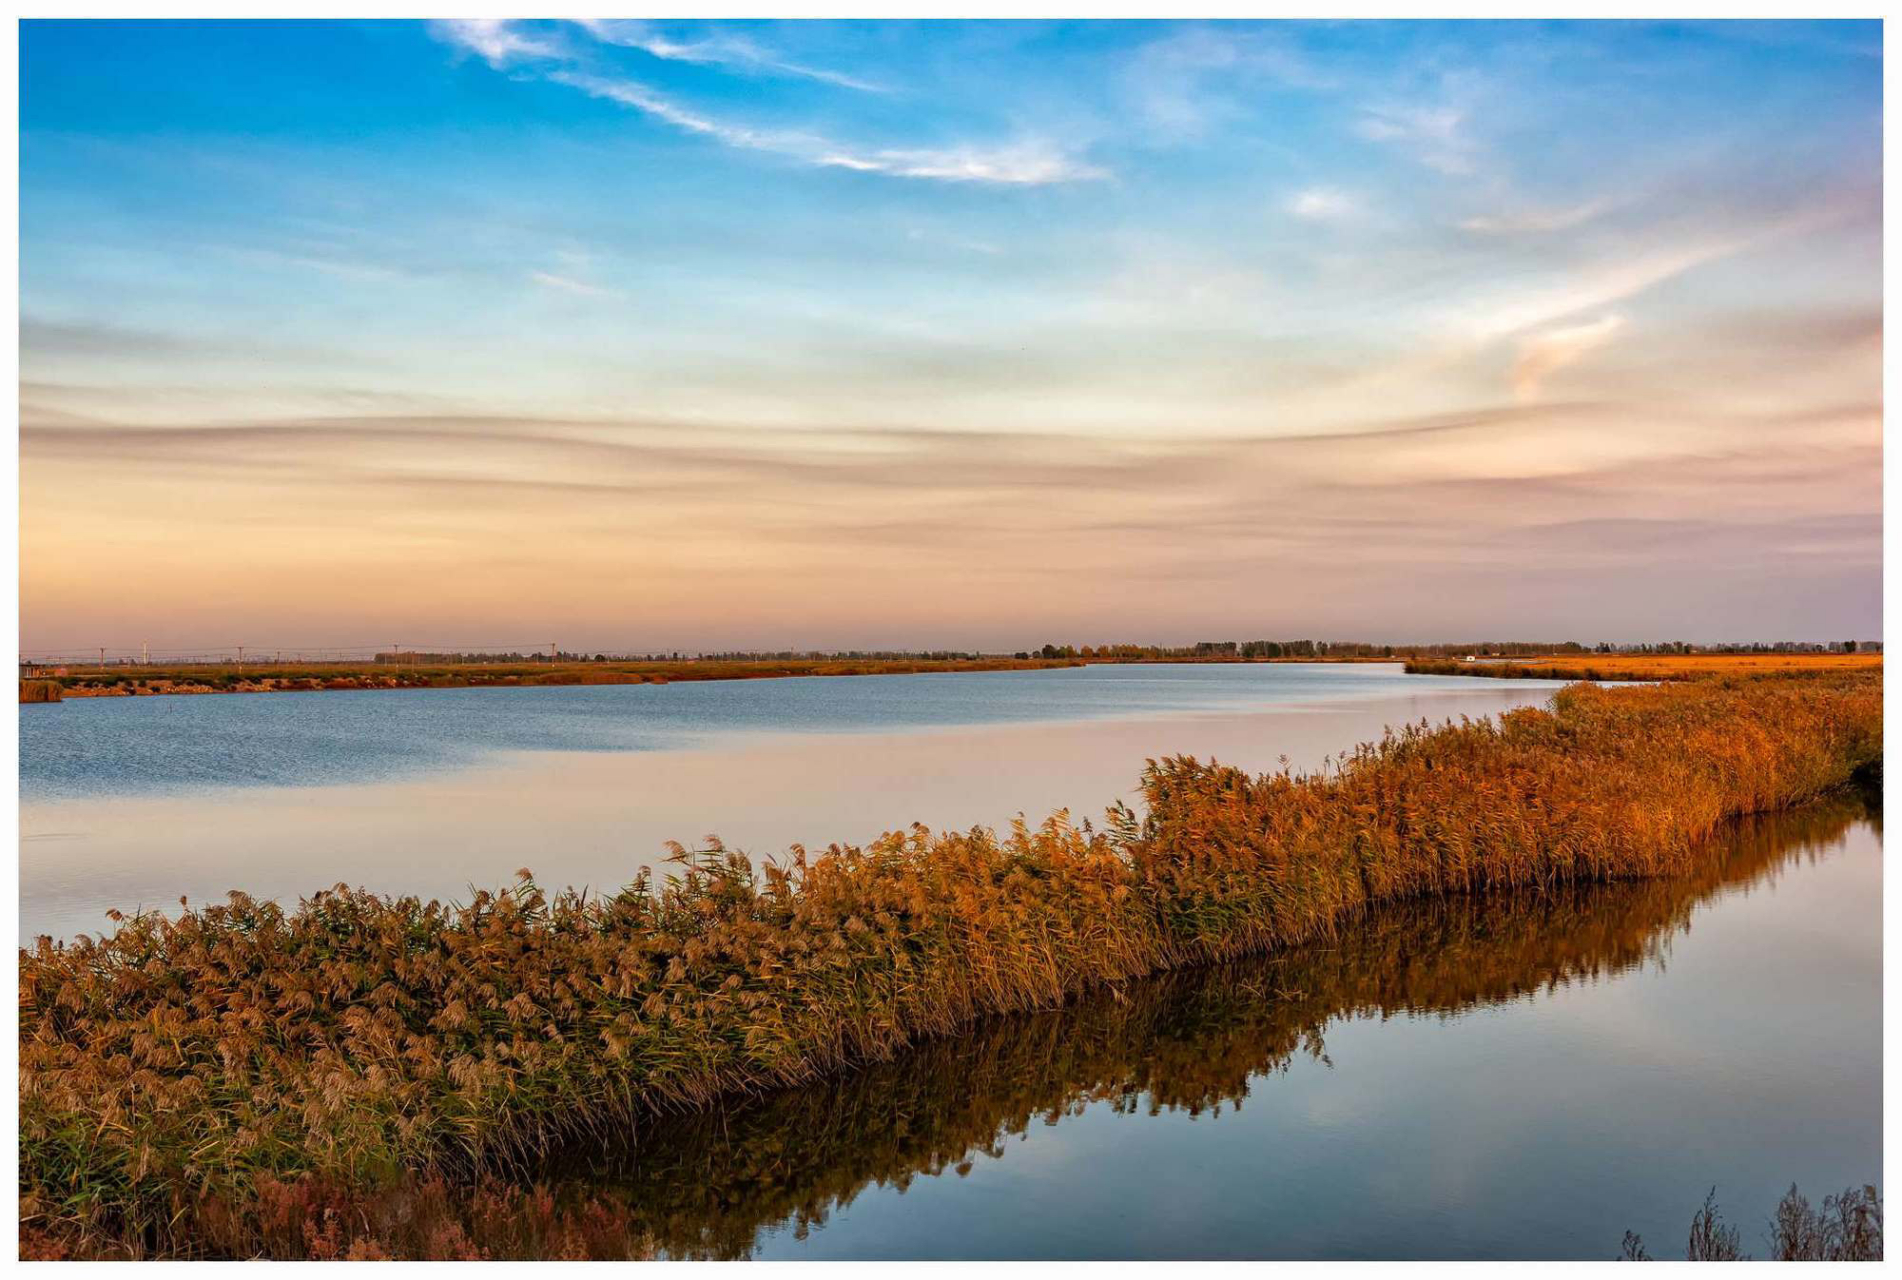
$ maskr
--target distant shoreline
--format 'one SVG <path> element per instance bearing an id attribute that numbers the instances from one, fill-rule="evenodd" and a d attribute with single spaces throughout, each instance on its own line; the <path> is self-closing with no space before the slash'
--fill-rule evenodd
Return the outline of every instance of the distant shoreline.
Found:
<path id="1" fill-rule="evenodd" d="M 1718 674 L 1746 675 L 1829 671 L 1882 666 L 1881 654 L 1566 655 L 1468 661 L 1358 655 L 1263 657 L 1208 656 L 925 659 L 811 659 L 767 660 L 697 659 L 615 662 L 249 664 L 249 671 L 226 664 L 84 668 L 38 672 L 20 680 L 21 703 L 54 703 L 79 698 L 491 687 L 495 688 L 651 684 L 709 681 L 1063 669 L 1097 665 L 1348 665 L 1404 662 L 1406 673 L 1502 679 L 1526 678 L 1568 681 L 1644 681 L 1681 679 Z"/>
<path id="2" fill-rule="evenodd" d="M 21 680 L 21 702 L 56 702 L 80 698 L 490 687 L 499 688 L 657 684 L 709 681 L 1063 669 L 1097 665 L 1205 665 L 1398 663 L 1400 658 L 1352 656 L 1344 657 L 1254 658 L 1216 657 L 1122 658 L 832 659 L 756 661 L 709 659 L 646 662 L 421 664 L 253 664 L 249 671 L 234 670 L 232 664 L 163 667 L 75 668 L 64 674 L 38 674 Z"/>
<path id="3" fill-rule="evenodd" d="M 698 681 L 1052 669 L 1088 665 L 1081 659 L 999 658 L 938 660 L 826 659 L 752 662 L 744 661 L 696 660 L 617 663 L 349 664 L 254 664 L 248 672 L 226 666 L 96 668 L 22 679 L 22 701 L 57 701 L 74 698 L 455 688 L 659 684 Z M 48 698 L 44 687 L 52 686 L 58 691 Z"/>

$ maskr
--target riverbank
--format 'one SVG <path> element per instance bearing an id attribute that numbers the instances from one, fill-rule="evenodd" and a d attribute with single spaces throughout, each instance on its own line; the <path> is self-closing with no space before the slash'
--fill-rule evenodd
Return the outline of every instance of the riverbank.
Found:
<path id="1" fill-rule="evenodd" d="M 1550 710 L 1391 735 L 1322 777 L 1257 776 L 1181 758 L 1152 765 L 1145 778 L 1146 817 L 1113 808 L 1103 830 L 1077 829 L 1061 814 L 1039 828 L 936 834 L 920 829 L 759 869 L 719 850 L 681 855 L 683 879 L 603 897 L 546 894 L 530 880 L 457 909 L 339 889 L 290 912 L 234 894 L 230 905 L 128 921 L 111 940 L 42 945 L 21 955 L 22 1220 L 82 1251 L 190 1252 L 171 1225 L 213 1203 L 242 1216 L 267 1182 L 308 1179 L 355 1187 L 504 1165 L 566 1134 L 617 1130 L 652 1112 L 704 1105 L 726 1093 L 805 1081 L 994 1013 L 1046 1007 L 1150 973 L 1274 950 L 1325 934 L 1366 906 L 1410 896 L 1683 873 L 1698 841 L 1731 816 L 1786 807 L 1841 784 L 1880 755 L 1880 674 L 1867 671 L 1804 679 L 1750 679 L 1560 692 Z"/>

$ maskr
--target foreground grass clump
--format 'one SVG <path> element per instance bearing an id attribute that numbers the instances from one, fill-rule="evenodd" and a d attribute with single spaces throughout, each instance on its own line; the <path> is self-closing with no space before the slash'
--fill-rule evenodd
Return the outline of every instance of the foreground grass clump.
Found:
<path id="1" fill-rule="evenodd" d="M 625 1130 L 653 1111 L 696 1107 L 725 1092 L 798 1082 L 1000 1011 L 1044 1007 L 1148 973 L 1266 951 L 1323 935 L 1362 907 L 1415 895 L 1674 874 L 1694 866 L 1696 843 L 1729 817 L 1791 805 L 1843 783 L 1880 755 L 1881 679 L 1870 674 L 1562 690 L 1550 710 L 1393 734 L 1317 777 L 1260 776 L 1180 758 L 1150 765 L 1144 817 L 1118 807 L 1100 832 L 1058 816 L 1039 827 L 935 834 L 919 828 L 761 869 L 724 850 L 681 855 L 686 875 L 660 887 L 644 878 L 614 897 L 547 896 L 531 880 L 456 908 L 337 889 L 288 911 L 234 893 L 228 905 L 129 921 L 109 940 L 40 944 L 21 953 L 21 1216 L 41 1240 L 110 1240 L 135 1253 L 190 1247 L 167 1233 L 194 1206 L 274 1180 L 375 1187 L 425 1170 L 464 1174 L 531 1158 L 564 1136 Z"/>

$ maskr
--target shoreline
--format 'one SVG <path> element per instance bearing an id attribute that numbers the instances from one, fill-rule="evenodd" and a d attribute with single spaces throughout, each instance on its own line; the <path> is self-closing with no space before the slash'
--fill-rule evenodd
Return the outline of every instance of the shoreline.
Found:
<path id="1" fill-rule="evenodd" d="M 1117 659 L 1111 658 L 843 659 L 822 659 L 750 662 L 715 659 L 688 659 L 677 661 L 548 664 L 542 663 L 392 666 L 388 664 L 338 664 L 329 670 L 315 665 L 259 664 L 251 675 L 212 667 L 88 668 L 66 675 L 37 675 L 20 679 L 22 704 L 92 698 L 468 688 L 517 688 L 692 683 L 739 680 L 1033 671 L 1101 666 L 1195 665 L 1199 666 L 1400 664 L 1402 658 L 1358 657 Z"/>
<path id="2" fill-rule="evenodd" d="M 932 659 L 682 660 L 677 661 L 474 664 L 256 664 L 250 673 L 221 666 L 84 668 L 62 674 L 36 673 L 20 679 L 21 704 L 52 704 L 82 698 L 469 688 L 511 688 L 658 684 L 738 680 L 1052 670 L 1094 666 L 1401 665 L 1406 674 L 1501 679 L 1610 682 L 1676 681 L 1723 675 L 1815 675 L 1882 668 L 1881 653 L 1850 655 L 1653 655 L 1555 656 L 1481 661 L 1366 656 L 1105 658 L 1096 657 Z"/>
<path id="3" fill-rule="evenodd" d="M 21 702 L 40 702 L 84 698 L 465 688 L 503 688 L 658 684 L 737 680 L 1061 669 L 1090 665 L 1081 659 L 1001 658 L 946 660 L 819 660 L 758 663 L 690 660 L 646 663 L 500 664 L 443 665 L 339 664 L 331 669 L 309 665 L 259 664 L 252 674 L 207 667 L 94 669 L 90 672 L 21 679 Z M 28 687 L 51 685 L 55 690 L 50 697 Z"/>

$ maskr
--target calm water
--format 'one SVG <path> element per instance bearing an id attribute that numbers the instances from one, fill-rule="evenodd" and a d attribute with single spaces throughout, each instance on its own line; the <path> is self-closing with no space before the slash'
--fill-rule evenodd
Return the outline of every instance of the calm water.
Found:
<path id="1" fill-rule="evenodd" d="M 31 799 L 266 785 L 324 785 L 453 771 L 511 752 L 624 752 L 692 749 L 757 734 L 829 735 L 948 727 L 1078 722 L 1326 705 L 1436 692 L 1464 696 L 1476 692 L 1471 678 L 1406 676 L 1394 664 L 1108 666 L 1035 671 L 693 682 L 658 685 L 343 692 L 73 700 L 21 717 L 22 794 Z"/>
<path id="2" fill-rule="evenodd" d="M 471 885 L 504 885 L 525 864 L 545 883 L 619 887 L 663 854 L 668 839 L 690 844 L 711 832 L 755 854 L 779 854 L 790 844 L 858 843 L 918 820 L 939 829 L 1004 823 L 1021 812 L 1037 819 L 1062 806 L 1089 817 L 1134 788 L 1145 758 L 1177 753 L 1211 755 L 1256 769 L 1309 768 L 1398 722 L 1485 715 L 1546 699 L 1557 685 L 1404 675 L 1397 665 L 1098 666 L 1047 671 L 611 686 L 92 699 L 20 708 L 22 933 L 62 936 L 105 928 L 104 911 L 216 899 L 232 888 L 289 900 L 338 882 L 392 892 L 463 898 Z"/>
<path id="3" fill-rule="evenodd" d="M 1813 1197 L 1881 1176 L 1880 815 L 1848 797 L 1740 827 L 1691 879 L 1429 902 L 1381 912 L 1327 945 L 1209 971 L 1167 976 L 1063 1011 L 1007 1018 L 825 1085 L 649 1127 L 632 1150 L 578 1159 L 562 1193 L 603 1197 L 677 1256 L 789 1258 L 1612 1258 L 1629 1227 L 1660 1257 L 1681 1257 L 1688 1223 L 1711 1185 L 1748 1250 L 1762 1255 L 1768 1214 L 1793 1180 Z"/>

